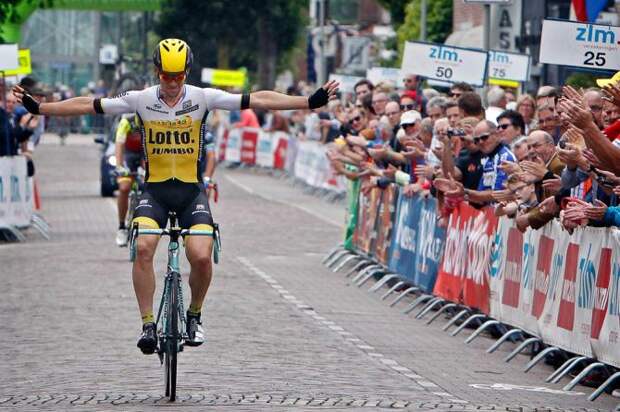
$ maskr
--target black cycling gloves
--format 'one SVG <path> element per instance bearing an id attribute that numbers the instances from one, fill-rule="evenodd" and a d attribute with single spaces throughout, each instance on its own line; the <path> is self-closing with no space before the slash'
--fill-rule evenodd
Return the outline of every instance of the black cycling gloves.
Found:
<path id="1" fill-rule="evenodd" d="M 329 99 L 329 95 L 325 89 L 321 87 L 313 94 L 308 98 L 309 108 L 314 109 L 321 107 L 327 104 Z"/>
<path id="2" fill-rule="evenodd" d="M 40 114 L 39 107 L 40 105 L 30 94 L 24 93 L 22 99 L 22 104 L 24 107 L 28 112 L 33 114 L 38 115 Z"/>

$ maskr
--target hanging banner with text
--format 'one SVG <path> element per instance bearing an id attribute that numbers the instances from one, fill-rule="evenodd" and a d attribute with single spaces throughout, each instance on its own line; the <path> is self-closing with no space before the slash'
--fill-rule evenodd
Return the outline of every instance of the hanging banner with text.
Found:
<path id="1" fill-rule="evenodd" d="M 448 46 L 437 44 L 417 42 L 406 42 L 401 70 L 404 73 L 414 73 L 430 79 L 451 82 L 465 82 L 477 87 L 482 87 L 485 81 L 488 55 L 486 51 Z"/>
<path id="2" fill-rule="evenodd" d="M 561 20 L 544 20 L 543 25 L 539 61 L 543 63 L 617 71 L 620 67 L 620 27 L 608 26 Z"/>

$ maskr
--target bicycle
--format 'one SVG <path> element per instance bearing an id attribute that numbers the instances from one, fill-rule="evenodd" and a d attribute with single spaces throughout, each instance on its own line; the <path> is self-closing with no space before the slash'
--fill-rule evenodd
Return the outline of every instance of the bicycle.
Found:
<path id="1" fill-rule="evenodd" d="M 175 212 L 170 212 L 170 227 L 165 229 L 139 229 L 138 223 L 134 223 L 131 233 L 130 254 L 130 261 L 136 260 L 136 241 L 139 235 L 150 235 L 169 236 L 167 272 L 165 278 L 163 291 L 156 319 L 156 327 L 158 339 L 158 345 L 157 352 L 161 363 L 164 367 L 165 383 L 165 395 L 172 402 L 176 400 L 177 371 L 177 354 L 183 350 L 184 342 L 188 337 L 186 331 L 186 321 L 180 270 L 179 265 L 179 237 L 190 236 L 212 236 L 214 240 L 213 255 L 213 260 L 217 265 L 221 251 L 221 245 L 218 224 L 213 224 L 213 230 L 202 230 L 182 229 L 178 226 Z"/>

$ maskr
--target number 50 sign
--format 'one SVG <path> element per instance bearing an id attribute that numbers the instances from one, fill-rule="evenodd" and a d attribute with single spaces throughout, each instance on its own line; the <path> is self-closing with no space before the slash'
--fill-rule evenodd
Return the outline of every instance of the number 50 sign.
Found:
<path id="1" fill-rule="evenodd" d="M 539 60 L 544 63 L 607 70 L 620 70 L 620 27 L 609 26 L 562 20 L 544 20 L 542 34 Z"/>
<path id="2" fill-rule="evenodd" d="M 488 55 L 485 51 L 419 42 L 406 42 L 404 51 L 401 71 L 403 75 L 412 74 L 420 75 L 430 79 L 452 82 L 466 82 L 474 86 L 482 87 L 485 81 Z"/>

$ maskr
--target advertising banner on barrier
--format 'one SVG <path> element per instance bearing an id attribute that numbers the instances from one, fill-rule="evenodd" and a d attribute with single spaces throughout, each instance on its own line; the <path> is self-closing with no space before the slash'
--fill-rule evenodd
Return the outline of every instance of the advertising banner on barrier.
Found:
<path id="1" fill-rule="evenodd" d="M 541 230 L 528 230 L 523 234 L 517 229 L 513 219 L 501 217 L 495 235 L 491 253 L 490 288 L 490 312 L 491 316 L 513 326 L 518 327 L 534 335 L 539 335 L 538 323 L 544 304 L 547 292 L 546 283 L 549 275 L 554 244 L 553 235 L 549 233 L 551 229 L 547 226 Z"/>
<path id="2" fill-rule="evenodd" d="M 435 284 L 440 263 L 443 256 L 445 235 L 445 229 L 438 226 L 437 201 L 433 198 L 417 198 L 420 205 L 420 216 L 417 233 L 418 239 L 416 243 L 416 260 L 414 268 L 414 282 L 426 292 L 432 292 Z"/>
<path id="3" fill-rule="evenodd" d="M 390 246 L 390 241 L 393 230 L 392 225 L 395 209 L 395 203 L 397 195 L 397 191 L 395 185 L 390 185 L 380 193 L 380 199 L 377 220 L 375 225 L 377 234 L 376 239 L 376 243 L 374 249 L 374 255 L 379 262 L 384 265 L 387 265 L 388 261 L 388 254 Z"/>
<path id="4" fill-rule="evenodd" d="M 591 343 L 596 357 L 601 361 L 620 368 L 620 257 L 620 230 L 608 230 L 604 239 L 604 243 L 598 270 L 594 293 L 594 307 L 592 315 Z"/>
<path id="5" fill-rule="evenodd" d="M 567 232 L 562 232 L 558 240 L 558 244 L 553 260 L 548 294 L 539 327 L 541 337 L 545 342 L 569 351 L 587 356 L 592 356 L 592 347 L 590 341 L 593 301 L 593 293 L 596 277 L 595 261 L 597 266 L 603 252 L 603 238 L 604 230 L 592 228 L 578 228 L 572 235 L 568 236 Z M 560 225 L 555 220 L 552 225 Z"/>
<path id="6" fill-rule="evenodd" d="M 27 163 L 25 157 L 21 156 L 13 157 L 0 157 L 0 226 L 7 226 L 24 227 L 29 226 L 31 219 L 33 208 L 31 183 L 27 176 Z"/>
<path id="7" fill-rule="evenodd" d="M 228 131 L 227 137 L 225 153 L 225 160 L 231 162 L 235 162 L 237 163 L 241 161 L 241 129 L 236 128 Z"/>
<path id="8" fill-rule="evenodd" d="M 229 129 L 220 124 L 216 131 L 216 158 L 220 161 L 226 161 L 226 148 L 227 146 Z"/>
<path id="9" fill-rule="evenodd" d="M 288 141 L 288 135 L 284 132 L 273 132 L 272 135 L 272 152 L 273 162 L 272 167 L 276 169 L 283 170 L 285 167 L 287 159 Z"/>
<path id="10" fill-rule="evenodd" d="M 258 140 L 261 133 L 261 129 L 257 128 L 243 128 L 241 134 L 241 152 L 240 154 L 241 162 L 247 165 L 255 165 L 256 163 Z"/>
<path id="11" fill-rule="evenodd" d="M 437 226 L 437 205 L 436 200 L 432 198 L 428 199 L 417 196 L 408 197 L 401 194 L 398 199 L 388 264 L 389 269 L 404 276 L 426 292 L 432 292 L 436 279 L 440 261 L 443 254 L 443 244 L 445 236 L 445 230 Z"/>
<path id="12" fill-rule="evenodd" d="M 395 224 L 392 236 L 390 255 L 388 265 L 390 271 L 401 274 L 414 282 L 416 254 L 416 246 L 418 238 L 417 233 L 421 210 L 419 206 L 419 200 L 417 196 L 410 197 L 403 195 L 401 190 L 398 199 L 395 220 Z"/>
<path id="13" fill-rule="evenodd" d="M 494 215 L 491 208 L 476 209 L 463 202 L 451 214 L 448 228 L 446 232 L 445 250 L 435 286 L 434 293 L 438 296 L 453 302 L 460 302 L 489 314 L 489 269 L 490 255 L 493 238 L 497 224 L 497 219 Z"/>
<path id="14" fill-rule="evenodd" d="M 261 131 L 258 135 L 258 139 L 256 147 L 256 165 L 268 168 L 272 168 L 274 163 L 273 148 L 273 135 L 268 132 Z"/>
<path id="15" fill-rule="evenodd" d="M 297 151 L 294 168 L 295 177 L 303 181 L 309 185 L 315 187 L 340 193 L 346 192 L 346 184 L 344 176 L 337 176 L 331 167 L 329 160 L 326 155 L 327 148 L 315 141 L 299 141 L 297 145 Z"/>
<path id="16" fill-rule="evenodd" d="M 379 203 L 381 199 L 381 189 L 375 188 L 366 193 L 360 192 L 358 211 L 358 216 L 356 228 L 353 239 L 354 243 L 358 249 L 369 256 L 374 250 L 375 241 L 377 236 L 376 225 L 379 207 Z"/>

